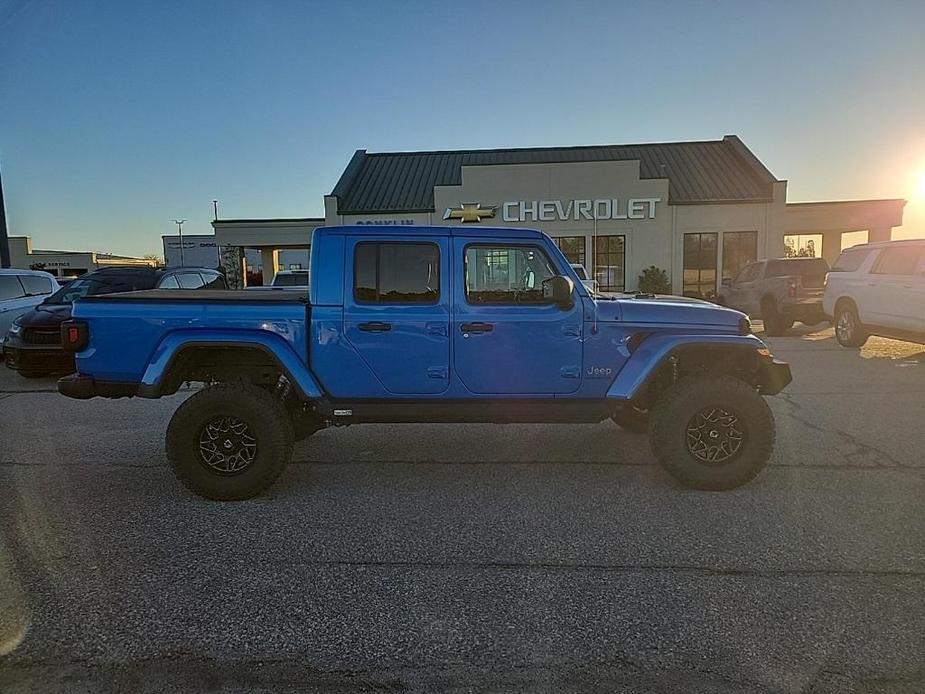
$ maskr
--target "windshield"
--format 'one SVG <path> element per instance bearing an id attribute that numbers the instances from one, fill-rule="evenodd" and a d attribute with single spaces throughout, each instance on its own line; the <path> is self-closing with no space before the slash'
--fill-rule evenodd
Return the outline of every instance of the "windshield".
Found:
<path id="1" fill-rule="evenodd" d="M 139 275 L 91 276 L 87 275 L 73 280 L 49 297 L 44 303 L 51 304 L 69 304 L 76 300 L 87 296 L 102 295 L 119 292 L 128 292 L 154 288 L 156 279 L 153 275 Z"/>
<path id="2" fill-rule="evenodd" d="M 767 277 L 794 276 L 807 277 L 812 277 L 825 274 L 829 269 L 827 262 L 821 258 L 808 258 L 806 259 L 796 259 L 774 260 L 769 261 L 766 274 Z"/>

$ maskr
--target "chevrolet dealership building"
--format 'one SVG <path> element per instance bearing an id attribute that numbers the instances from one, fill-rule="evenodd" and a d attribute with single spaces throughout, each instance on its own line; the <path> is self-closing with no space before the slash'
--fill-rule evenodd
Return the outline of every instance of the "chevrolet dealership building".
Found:
<path id="1" fill-rule="evenodd" d="M 674 293 L 701 296 L 711 296 L 724 277 L 732 277 L 751 260 L 784 256 L 787 239 L 810 236 L 822 239 L 821 254 L 831 261 L 840 253 L 842 233 L 867 230 L 869 241 L 890 239 L 892 227 L 901 225 L 904 200 L 870 200 L 804 203 L 787 203 L 787 182 L 776 178 L 736 136 L 725 136 L 722 140 L 631 145 L 386 153 L 356 152 L 326 201 L 324 219 L 274 220 L 217 220 L 214 225 L 218 243 L 264 248 L 264 266 L 274 263 L 275 251 L 292 245 L 293 237 L 305 245 L 312 229 L 322 224 L 428 225 L 471 224 L 540 228 L 552 237 L 572 262 L 583 264 L 596 277 L 603 291 L 633 291 L 644 268 L 654 265 L 668 272 Z M 275 239 L 281 229 L 288 237 Z"/>

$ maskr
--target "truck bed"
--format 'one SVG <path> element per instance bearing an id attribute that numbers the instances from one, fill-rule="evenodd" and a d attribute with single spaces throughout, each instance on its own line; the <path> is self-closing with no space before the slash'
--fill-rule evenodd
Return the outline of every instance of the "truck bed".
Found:
<path id="1" fill-rule="evenodd" d="M 269 289 L 265 291 L 259 291 L 216 289 L 153 289 L 132 292 L 116 293 L 85 297 L 79 300 L 85 302 L 137 301 L 144 302 L 189 302 L 200 303 L 209 302 L 260 303 L 270 302 L 277 303 L 308 303 L 308 293 Z"/>

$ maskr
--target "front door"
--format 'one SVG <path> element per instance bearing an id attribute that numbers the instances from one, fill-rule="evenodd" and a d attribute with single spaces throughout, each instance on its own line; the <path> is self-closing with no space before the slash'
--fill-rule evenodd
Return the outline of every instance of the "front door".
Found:
<path id="1" fill-rule="evenodd" d="M 398 394 L 434 394 L 444 392 L 449 384 L 449 321 L 448 242 L 446 237 L 410 237 L 406 240 L 354 237 L 347 242 L 347 276 L 352 279 L 345 296 L 344 333 L 370 370 L 388 392 Z"/>
<path id="2" fill-rule="evenodd" d="M 570 393 L 578 390 L 581 380 L 582 332 L 582 313 L 580 300 L 576 293 L 574 305 L 564 310 L 544 297 L 543 282 L 557 274 L 565 274 L 564 269 L 556 266 L 540 244 L 512 242 L 502 243 L 455 237 L 454 242 L 454 274 L 460 280 L 455 282 L 452 327 L 455 372 L 462 383 L 471 393 L 516 396 L 539 396 Z"/>

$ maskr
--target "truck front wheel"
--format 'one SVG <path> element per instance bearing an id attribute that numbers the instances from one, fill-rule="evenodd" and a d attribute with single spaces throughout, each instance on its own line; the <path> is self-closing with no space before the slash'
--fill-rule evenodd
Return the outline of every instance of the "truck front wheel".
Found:
<path id="1" fill-rule="evenodd" d="M 649 433 L 652 450 L 663 468 L 682 485 L 701 490 L 729 490 L 745 484 L 758 475 L 768 462 L 775 440 L 775 426 L 773 416 L 763 397 L 749 385 L 731 376 L 701 376 L 684 378 L 663 393 L 653 407 Z"/>
<path id="2" fill-rule="evenodd" d="M 190 490 L 203 497 L 215 500 L 240 500 L 253 497 L 269 487 L 280 475 L 290 460 L 293 443 L 293 431 L 290 419 L 284 405 L 266 390 L 255 386 L 236 384 L 217 384 L 200 391 L 189 398 L 175 412 L 168 427 L 166 442 L 168 460 L 175 475 Z"/>

